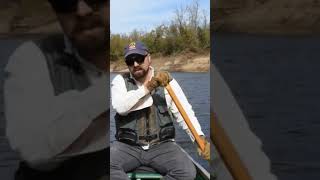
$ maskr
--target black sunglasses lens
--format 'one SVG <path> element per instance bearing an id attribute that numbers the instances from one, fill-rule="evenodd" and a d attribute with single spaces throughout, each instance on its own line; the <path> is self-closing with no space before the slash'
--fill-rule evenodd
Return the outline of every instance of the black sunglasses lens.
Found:
<path id="1" fill-rule="evenodd" d="M 88 6 L 89 5 L 93 10 L 98 10 L 103 4 L 107 2 L 107 0 L 84 0 Z"/>
<path id="2" fill-rule="evenodd" d="M 145 57 L 143 56 L 138 56 L 140 57 L 135 60 L 138 64 L 142 64 L 144 61 Z"/>
<path id="3" fill-rule="evenodd" d="M 128 66 L 132 66 L 134 63 L 135 62 L 139 63 L 137 64 L 141 64 L 143 63 L 146 56 L 138 55 L 132 55 L 126 58 L 126 63 Z"/>
<path id="4" fill-rule="evenodd" d="M 127 66 L 132 66 L 134 63 L 134 59 L 128 59 L 124 62 L 126 62 Z"/>
<path id="5" fill-rule="evenodd" d="M 83 0 L 89 5 L 93 5 L 106 3 L 108 1 L 106 0 Z"/>
<path id="6" fill-rule="evenodd" d="M 49 0 L 50 3 L 55 11 L 60 13 L 64 13 L 73 12 L 77 10 L 78 0 Z M 95 10 L 99 8 L 102 4 L 107 2 L 107 0 L 84 0 L 85 3 Z"/>
<path id="7" fill-rule="evenodd" d="M 78 8 L 77 7 L 78 0 L 49 0 L 50 3 L 53 8 L 56 12 L 62 13 L 66 13 L 74 11 Z"/>

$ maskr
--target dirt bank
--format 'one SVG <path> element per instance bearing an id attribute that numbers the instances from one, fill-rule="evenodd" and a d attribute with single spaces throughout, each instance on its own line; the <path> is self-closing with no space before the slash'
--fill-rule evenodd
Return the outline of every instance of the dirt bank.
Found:
<path id="1" fill-rule="evenodd" d="M 4 37 L 7 36 L 14 36 L 24 34 L 30 34 L 51 33 L 55 33 L 61 31 L 59 24 L 58 25 L 56 16 L 48 2 L 49 1 L 35 0 L 31 2 L 27 0 L 1 0 L 4 5 L 0 7 L 0 36 Z"/>
<path id="2" fill-rule="evenodd" d="M 218 5 L 212 9 L 217 10 L 215 15 L 217 16 L 213 21 L 211 26 L 215 31 L 226 32 L 240 32 L 262 34 L 320 34 L 320 1 L 316 0 L 303 0 L 305 1 L 297 0 L 252 0 L 254 3 L 244 6 L 232 7 L 232 4 L 225 4 L 220 7 Z M 227 0 L 231 2 L 231 0 Z"/>
<path id="3" fill-rule="evenodd" d="M 182 54 L 174 56 L 166 57 L 152 57 L 152 66 L 156 68 L 158 70 L 163 70 L 173 72 L 205 72 L 209 71 L 210 63 L 210 55 L 209 53 L 201 55 L 199 55 L 187 53 L 188 54 Z M 127 67 L 123 60 L 119 60 L 119 61 L 110 63 L 110 71 L 113 72 L 119 72 L 126 71 Z"/>

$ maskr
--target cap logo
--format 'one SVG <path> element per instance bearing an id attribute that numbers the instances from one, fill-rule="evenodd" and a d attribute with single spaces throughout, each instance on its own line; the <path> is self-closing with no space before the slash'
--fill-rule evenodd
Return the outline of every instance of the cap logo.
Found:
<path id="1" fill-rule="evenodd" d="M 129 50 L 136 49 L 136 44 L 137 43 L 133 42 L 129 44 Z"/>

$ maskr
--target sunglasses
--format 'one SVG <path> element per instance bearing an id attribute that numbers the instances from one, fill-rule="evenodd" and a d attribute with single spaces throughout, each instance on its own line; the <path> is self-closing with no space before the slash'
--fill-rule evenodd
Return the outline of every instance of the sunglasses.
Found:
<path id="1" fill-rule="evenodd" d="M 135 61 L 136 62 L 140 65 L 143 63 L 144 63 L 144 61 L 147 56 L 148 55 L 144 55 L 132 54 L 134 55 L 129 55 L 125 60 L 125 61 L 128 67 L 129 66 L 133 66 Z"/>
<path id="2" fill-rule="evenodd" d="M 78 2 L 81 0 L 49 0 L 50 3 L 55 11 L 59 13 L 69 13 L 77 11 Z M 84 2 L 94 10 L 98 10 L 101 6 L 102 4 L 107 2 L 107 0 L 83 0 Z"/>

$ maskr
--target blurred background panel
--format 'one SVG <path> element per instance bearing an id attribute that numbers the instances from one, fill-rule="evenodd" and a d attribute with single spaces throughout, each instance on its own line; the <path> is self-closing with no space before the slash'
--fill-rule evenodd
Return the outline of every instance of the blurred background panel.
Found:
<path id="1" fill-rule="evenodd" d="M 1 0 L 0 13 L 0 37 L 14 36 L 19 35 L 29 34 L 52 33 L 60 32 L 61 30 L 58 24 L 56 17 L 49 4 L 48 1 L 38 0 Z"/>
<path id="2" fill-rule="evenodd" d="M 320 39 L 320 0 L 307 0 L 303 1 L 293 0 L 214 0 L 211 7 L 211 60 L 219 71 L 227 84 L 246 118 L 251 130 L 262 141 L 262 149 L 271 161 L 271 171 L 281 180 L 291 180 L 310 179 L 315 180 L 320 178 L 320 148 L 318 141 L 320 136 L 319 129 L 319 115 L 320 87 L 318 81 L 320 76 L 319 69 L 320 47 L 318 43 Z"/>

